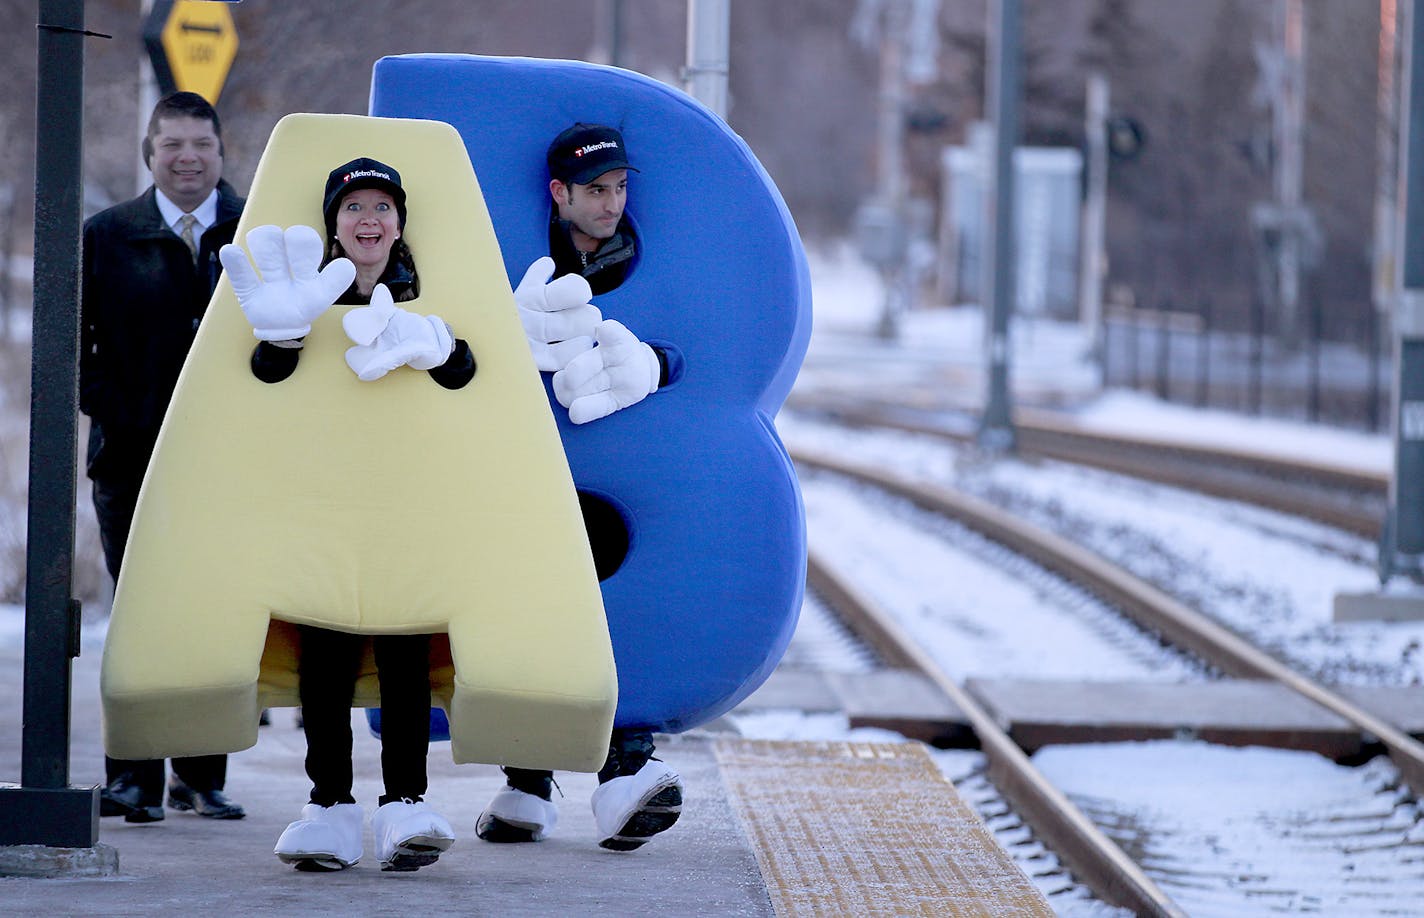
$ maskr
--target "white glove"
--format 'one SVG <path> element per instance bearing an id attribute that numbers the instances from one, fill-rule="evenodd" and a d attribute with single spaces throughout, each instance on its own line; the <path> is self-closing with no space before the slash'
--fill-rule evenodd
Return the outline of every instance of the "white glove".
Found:
<path id="1" fill-rule="evenodd" d="M 565 275 L 550 283 L 549 279 L 555 269 L 554 259 L 545 256 L 532 263 L 514 292 L 514 297 L 536 365 L 542 371 L 562 370 L 572 358 L 594 347 L 593 332 L 602 318 L 600 310 L 589 302 L 592 293 L 587 280 L 576 274 Z"/>
<path id="2" fill-rule="evenodd" d="M 429 370 L 446 363 L 454 349 L 454 337 L 447 324 L 437 316 L 421 316 L 395 306 L 390 293 L 384 284 L 378 284 L 373 291 L 370 305 L 351 309 L 343 318 L 343 327 L 347 335 L 356 344 L 345 352 L 346 362 L 361 381 L 374 381 L 394 369 L 407 364 L 416 370 Z"/>
<path id="3" fill-rule="evenodd" d="M 570 420 L 575 424 L 587 423 L 639 402 L 657 389 L 661 371 L 657 353 L 616 320 L 604 320 L 594 330 L 597 346 L 574 358 L 553 376 L 553 389 L 560 404 L 569 409 Z"/>
<path id="4" fill-rule="evenodd" d="M 262 225 L 248 232 L 246 240 L 257 269 L 240 246 L 230 243 L 221 248 L 219 255 L 241 307 L 259 340 L 274 341 L 301 338 L 310 332 L 311 322 L 334 303 L 351 284 L 355 276 L 355 265 L 346 258 L 336 259 L 318 272 L 323 254 L 323 241 L 314 228 L 296 224 L 285 231 L 274 225 Z"/>

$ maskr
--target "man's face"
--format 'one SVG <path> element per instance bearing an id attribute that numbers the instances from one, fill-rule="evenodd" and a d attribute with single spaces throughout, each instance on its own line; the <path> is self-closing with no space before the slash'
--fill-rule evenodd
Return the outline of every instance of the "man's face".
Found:
<path id="1" fill-rule="evenodd" d="M 180 116 L 158 118 L 156 134 L 152 137 L 153 151 L 150 164 L 156 186 L 174 203 L 186 211 L 192 210 L 210 194 L 221 178 L 223 165 L 219 140 L 209 120 Z"/>
<path id="2" fill-rule="evenodd" d="M 610 171 L 583 185 L 556 183 L 555 195 L 560 217 L 573 225 L 575 244 L 586 250 L 592 250 L 602 241 L 613 236 L 624 211 L 627 191 L 627 169 L 619 168 Z"/>

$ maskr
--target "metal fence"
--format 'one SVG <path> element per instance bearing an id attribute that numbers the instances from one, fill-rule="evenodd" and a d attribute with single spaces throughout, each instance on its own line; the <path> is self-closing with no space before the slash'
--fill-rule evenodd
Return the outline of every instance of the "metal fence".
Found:
<path id="1" fill-rule="evenodd" d="M 1388 431 L 1391 367 L 1390 347 L 1374 310 L 1365 310 L 1369 318 L 1354 329 L 1354 341 L 1323 340 L 1321 307 L 1317 297 L 1307 297 L 1306 328 L 1294 347 L 1267 328 L 1261 308 L 1253 309 L 1247 330 L 1218 328 L 1209 301 L 1189 307 L 1164 302 L 1156 309 L 1109 310 L 1105 313 L 1102 338 L 1104 378 L 1107 385 L 1149 391 L 1165 401 L 1376 432 Z"/>

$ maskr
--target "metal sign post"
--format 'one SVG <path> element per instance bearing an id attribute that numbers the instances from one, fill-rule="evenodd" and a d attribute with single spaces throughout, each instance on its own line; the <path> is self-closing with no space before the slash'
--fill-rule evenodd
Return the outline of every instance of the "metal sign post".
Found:
<path id="1" fill-rule="evenodd" d="M 1336 621 L 1369 619 L 1424 620 L 1424 14 L 1424 10 L 1411 3 L 1405 14 L 1407 23 L 1400 32 L 1404 45 L 1404 58 L 1399 146 L 1400 185 L 1396 245 L 1400 264 L 1395 286 L 1395 377 L 1392 397 L 1394 461 L 1378 563 L 1381 590 L 1377 593 L 1336 595 L 1333 614 Z"/>
<path id="2" fill-rule="evenodd" d="M 1401 267 L 1400 287 L 1396 310 L 1396 378 L 1394 401 L 1395 468 L 1390 489 L 1390 513 L 1391 521 L 1381 567 L 1382 581 L 1397 573 L 1419 580 L 1424 576 L 1424 484 L 1424 52 L 1424 17 L 1418 8 L 1409 13 L 1404 115 L 1401 131 L 1402 199 L 1404 204 L 1399 231 Z"/>
<path id="3" fill-rule="evenodd" d="M 1020 0 L 996 0 L 997 18 L 990 21 L 990 64 L 987 109 L 994 122 L 994 139 L 987 224 L 985 261 L 984 306 L 989 311 L 985 321 L 988 372 L 986 402 L 977 437 L 980 445 L 993 451 L 1012 451 L 1017 443 L 1012 421 L 1009 385 L 1010 319 L 1016 294 L 1016 255 L 1014 243 L 1014 176 L 1013 157 L 1018 135 L 1020 72 L 1019 50 Z"/>

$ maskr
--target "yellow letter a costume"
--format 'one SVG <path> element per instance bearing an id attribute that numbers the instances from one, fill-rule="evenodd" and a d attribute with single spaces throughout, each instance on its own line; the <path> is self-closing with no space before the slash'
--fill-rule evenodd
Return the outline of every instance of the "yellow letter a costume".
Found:
<path id="1" fill-rule="evenodd" d="M 253 377 L 249 362 L 256 341 L 226 278 L 220 283 L 184 367 L 143 485 L 116 594 L 103 661 L 104 740 L 109 755 L 129 759 L 235 752 L 255 744 L 261 707 L 297 704 L 294 622 L 364 634 L 432 633 L 432 691 L 449 713 L 454 760 L 593 772 L 603 764 L 616 701 L 616 677 L 601 597 L 574 489 L 553 417 L 520 326 L 486 207 L 459 135 L 442 122 L 294 114 L 278 123 L 259 166 L 236 241 L 259 224 L 322 226 L 321 193 L 328 170 L 359 155 L 378 158 L 402 172 L 410 214 L 406 235 L 420 272 L 421 297 L 403 307 L 440 316 L 472 347 L 478 372 L 466 388 L 446 391 L 425 373 L 404 366 L 373 382 L 360 382 L 344 362 L 343 306 L 333 306 L 315 321 L 293 376 L 270 386 Z M 380 697 L 368 653 L 355 704 L 374 706 Z"/>

